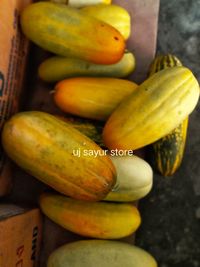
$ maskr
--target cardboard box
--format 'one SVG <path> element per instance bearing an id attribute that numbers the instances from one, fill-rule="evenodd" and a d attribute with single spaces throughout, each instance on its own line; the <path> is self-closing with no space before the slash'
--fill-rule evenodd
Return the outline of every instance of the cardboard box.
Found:
<path id="1" fill-rule="evenodd" d="M 24 36 L 21 31 L 19 23 L 19 18 L 21 10 L 28 4 L 32 1 L 30 0 L 1 0 L 0 16 L 1 20 L 0 35 L 0 49 L 1 53 L 0 62 L 0 132 L 5 121 L 12 115 L 18 111 L 19 105 L 19 100 L 22 89 L 25 71 L 26 62 L 28 51 L 28 40 Z M 11 185 L 11 168 L 9 163 L 0 145 L 0 197 L 6 194 L 10 191 Z"/>
<path id="2" fill-rule="evenodd" d="M 42 223 L 42 217 L 39 209 L 25 209 L 15 205 L 9 204 L 0 204 L 0 267 L 37 267 L 38 265 L 40 246 L 41 241 Z"/>

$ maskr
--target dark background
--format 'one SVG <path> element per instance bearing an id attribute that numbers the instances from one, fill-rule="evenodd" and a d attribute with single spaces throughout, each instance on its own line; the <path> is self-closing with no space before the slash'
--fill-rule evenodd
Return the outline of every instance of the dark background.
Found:
<path id="1" fill-rule="evenodd" d="M 195 110 L 190 116 L 188 133 L 185 153 L 183 161 L 181 166 L 174 176 L 166 178 L 158 175 L 154 175 L 154 186 L 152 191 L 146 199 L 141 200 L 139 205 L 142 215 L 143 222 L 136 236 L 136 244 L 151 252 L 157 260 L 159 267 L 200 267 L 200 103 Z M 191 69 L 200 82 L 200 0 L 161 0 L 160 7 L 157 52 L 159 54 L 171 53 L 176 55 L 182 62 L 186 66 Z"/>

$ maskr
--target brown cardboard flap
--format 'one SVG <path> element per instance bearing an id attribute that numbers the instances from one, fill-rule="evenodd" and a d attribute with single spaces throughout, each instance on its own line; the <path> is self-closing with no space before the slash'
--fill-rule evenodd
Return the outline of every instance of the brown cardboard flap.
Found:
<path id="1" fill-rule="evenodd" d="M 28 52 L 28 41 L 22 33 L 20 27 L 19 19 L 20 13 L 25 6 L 32 2 L 29 0 L 19 0 L 15 1 L 13 0 L 8 1 L 6 0 L 1 0 L 0 16 L 1 20 L 0 33 L 0 49 L 1 53 L 0 60 L 0 130 L 1 132 L 4 123 L 7 119 L 19 110 L 20 99 L 25 72 L 26 64 L 26 60 Z M 10 163 L 4 153 L 0 143 L 0 197 L 5 195 L 9 193 L 12 185 L 11 180 L 11 168 Z"/>
<path id="2" fill-rule="evenodd" d="M 4 219 L 0 221 L 0 267 L 20 267 L 24 266 L 29 267 L 34 267 L 38 266 L 40 248 L 42 227 L 42 218 L 39 209 L 33 209 L 22 213 L 22 209 L 14 205 L 10 205 L 12 212 L 16 216 L 11 216 L 7 213 L 8 209 L 4 204 L 0 209 L 6 213 L 9 217 Z"/>

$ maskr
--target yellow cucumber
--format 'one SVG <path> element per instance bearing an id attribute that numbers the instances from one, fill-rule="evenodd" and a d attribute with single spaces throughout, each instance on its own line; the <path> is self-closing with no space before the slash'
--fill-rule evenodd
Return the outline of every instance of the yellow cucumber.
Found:
<path id="1" fill-rule="evenodd" d="M 197 104 L 199 97 L 199 86 L 198 82 L 191 71 L 189 69 L 182 67 L 175 67 L 165 69 L 154 74 L 145 81 L 128 97 L 117 107 L 107 121 L 103 131 L 103 141 L 106 146 L 111 149 L 130 149 L 134 150 L 143 147 L 156 141 L 167 134 L 180 124 L 194 109 Z"/>
<path id="2" fill-rule="evenodd" d="M 132 73 L 135 68 L 135 58 L 132 52 L 126 52 L 120 61 L 114 64 L 104 65 L 106 64 L 96 64 L 83 60 L 75 58 L 71 58 L 56 56 L 49 58 L 40 64 L 38 72 L 41 79 L 47 82 L 55 82 L 60 81 L 67 78 L 74 77 L 82 76 L 99 77 L 114 77 L 118 78 L 125 77 Z"/>
<path id="3" fill-rule="evenodd" d="M 125 40 L 129 38 L 131 31 L 131 19 L 130 15 L 127 10 L 118 5 L 110 4 L 112 5 L 101 4 L 97 4 L 99 5 L 93 5 L 82 8 L 81 10 L 84 14 L 92 16 L 107 23 L 115 28 L 121 33 Z"/>
<path id="4" fill-rule="evenodd" d="M 103 121 L 107 119 L 118 105 L 132 93 L 138 89 L 138 85 L 133 82 L 126 80 L 114 78 L 106 78 L 84 77 L 77 77 L 64 80 L 56 84 L 55 89 L 54 98 L 55 102 L 59 108 L 65 112 L 80 116 L 81 117 L 92 119 L 101 120 Z"/>
<path id="5" fill-rule="evenodd" d="M 90 201 L 95 201 L 103 199 L 108 193 L 114 185 L 116 181 L 115 176 L 115 169 L 109 157 L 105 155 L 102 149 L 90 139 L 75 129 L 69 124 L 45 112 L 33 111 L 28 112 L 22 112 L 15 115 L 5 123 L 2 134 L 2 143 L 5 150 L 10 158 L 23 169 L 32 175 L 53 188 L 59 192 L 77 199 L 82 199 Z M 97 152 L 96 156 L 92 155 L 88 155 L 87 151 Z"/>
<path id="6" fill-rule="evenodd" d="M 41 195 L 40 200 L 40 206 L 45 215 L 47 216 L 56 223 L 68 230 L 83 236 L 105 239 L 116 239 L 124 237 L 129 235 L 136 231 L 139 226 L 141 222 L 141 218 L 139 212 L 137 208 L 131 204 L 127 203 L 117 203 L 95 202 L 90 202 L 82 201 L 55 194 L 48 193 Z"/>
<path id="7" fill-rule="evenodd" d="M 38 2 L 29 5 L 24 9 L 21 15 L 21 24 L 23 33 L 31 40 L 44 49 L 59 55 L 69 57 L 74 57 L 90 61 L 99 64 L 113 64 L 119 61 L 123 57 L 125 46 L 125 42 L 123 36 L 113 27 L 101 21 L 90 16 L 88 16 L 76 9 L 65 5 L 48 2 Z"/>

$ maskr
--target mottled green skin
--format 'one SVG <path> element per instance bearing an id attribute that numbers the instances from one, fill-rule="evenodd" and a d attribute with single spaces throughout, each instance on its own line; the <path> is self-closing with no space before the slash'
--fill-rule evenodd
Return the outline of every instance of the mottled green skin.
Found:
<path id="1" fill-rule="evenodd" d="M 181 163 L 183 156 L 185 145 L 187 129 L 188 119 L 185 120 L 185 121 L 172 131 L 172 132 L 156 142 L 152 145 L 152 149 L 150 150 L 151 156 L 151 161 L 153 165 L 153 167 L 163 175 L 165 176 L 169 176 L 171 175 L 177 170 Z"/>
<path id="2" fill-rule="evenodd" d="M 61 119 L 65 121 L 72 126 L 77 130 L 91 139 L 100 146 L 103 147 L 105 147 L 103 143 L 102 136 L 103 125 L 102 123 L 98 121 L 94 121 L 80 118 L 68 117 L 58 117 Z"/>
<path id="3" fill-rule="evenodd" d="M 180 125 L 167 135 L 149 146 L 149 155 L 150 161 L 156 171 L 160 173 L 165 176 L 172 176 L 181 164 L 184 152 L 185 144 L 186 140 L 188 121 L 187 117 Z M 169 55 L 165 55 L 157 56 L 151 65 L 149 73 L 150 76 L 159 71 L 164 69 L 173 67 L 178 66 L 182 66 L 182 64 L 178 58 L 173 55 L 167 54 Z"/>

